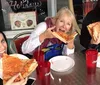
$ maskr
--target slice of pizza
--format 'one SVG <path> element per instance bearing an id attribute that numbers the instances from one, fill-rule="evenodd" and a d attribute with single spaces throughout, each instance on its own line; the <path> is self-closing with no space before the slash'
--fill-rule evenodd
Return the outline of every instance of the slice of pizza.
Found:
<path id="1" fill-rule="evenodd" d="M 94 22 L 96 23 L 89 24 L 87 27 L 90 34 L 92 38 L 96 41 L 98 37 L 98 35 L 100 32 L 100 22 Z"/>
<path id="2" fill-rule="evenodd" d="M 60 31 L 61 32 L 52 32 L 53 35 L 60 40 L 65 43 L 69 42 L 69 41 L 73 40 L 78 33 L 74 32 L 72 34 L 68 34 Z"/>
<path id="3" fill-rule="evenodd" d="M 3 54 L 2 62 L 3 68 L 3 83 L 5 84 L 10 78 L 19 73 L 22 75 L 20 76 L 19 77 L 15 79 L 15 82 L 19 81 L 23 78 L 25 78 L 29 76 L 36 68 L 38 65 L 35 59 L 19 59 L 18 57 L 12 56 L 5 54 Z"/>

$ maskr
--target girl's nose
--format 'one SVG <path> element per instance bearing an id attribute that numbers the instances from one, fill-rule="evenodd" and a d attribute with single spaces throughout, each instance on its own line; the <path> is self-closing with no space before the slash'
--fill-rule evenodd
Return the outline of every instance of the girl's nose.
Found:
<path id="1" fill-rule="evenodd" d="M 63 25 L 64 29 L 66 26 L 65 22 Z"/>

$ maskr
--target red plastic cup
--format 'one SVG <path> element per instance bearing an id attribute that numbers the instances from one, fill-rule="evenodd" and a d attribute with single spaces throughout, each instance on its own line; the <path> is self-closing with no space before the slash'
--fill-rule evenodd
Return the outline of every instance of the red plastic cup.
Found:
<path id="1" fill-rule="evenodd" d="M 38 63 L 40 62 L 44 62 L 45 60 L 44 56 L 44 52 L 40 50 L 35 50 L 33 54 L 33 58 L 35 58 Z"/>
<path id="2" fill-rule="evenodd" d="M 41 85 L 50 85 L 50 62 L 48 61 L 44 61 L 46 62 L 40 62 L 36 70 L 37 72 L 37 79 L 39 80 L 40 84 Z"/>
<path id="3" fill-rule="evenodd" d="M 96 70 L 96 63 L 97 59 L 98 51 L 94 49 L 88 49 L 86 52 L 86 60 L 87 72 L 89 74 L 95 74 Z"/>
<path id="4" fill-rule="evenodd" d="M 96 75 L 92 75 L 88 74 L 87 73 L 86 78 L 87 85 L 95 85 L 95 83 Z"/>

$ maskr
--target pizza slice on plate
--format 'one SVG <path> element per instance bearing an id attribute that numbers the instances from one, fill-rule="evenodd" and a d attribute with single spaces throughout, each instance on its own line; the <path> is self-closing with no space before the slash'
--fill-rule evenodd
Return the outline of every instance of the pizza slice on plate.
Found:
<path id="1" fill-rule="evenodd" d="M 60 40 L 65 43 L 69 42 L 69 41 L 73 40 L 78 33 L 75 32 L 71 34 L 69 34 L 59 31 L 61 32 L 52 32 L 53 35 Z"/>
<path id="2" fill-rule="evenodd" d="M 36 68 L 38 65 L 35 59 L 19 59 L 19 58 L 15 56 L 11 56 L 6 54 L 3 54 L 2 62 L 3 68 L 3 83 L 5 84 L 10 78 L 19 73 L 21 73 L 21 77 L 20 75 L 19 77 L 15 79 L 15 82 L 19 81 L 23 78 L 25 78 L 29 76 Z"/>
<path id="3" fill-rule="evenodd" d="M 96 23 L 89 24 L 87 27 L 90 34 L 92 38 L 96 41 L 98 37 L 98 35 L 100 32 L 100 22 L 94 22 Z"/>

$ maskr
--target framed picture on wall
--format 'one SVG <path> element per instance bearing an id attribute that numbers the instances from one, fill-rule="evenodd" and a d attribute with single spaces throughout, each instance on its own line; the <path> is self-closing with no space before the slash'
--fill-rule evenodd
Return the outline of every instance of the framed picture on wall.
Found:
<path id="1" fill-rule="evenodd" d="M 27 29 L 34 28 L 36 25 L 37 24 L 36 19 L 36 12 L 34 11 L 30 11 L 32 12 L 23 12 L 13 13 L 9 13 L 9 18 L 11 26 L 11 29 L 14 30 L 23 29 Z"/>
<path id="2" fill-rule="evenodd" d="M 20 28 L 22 27 L 16 27 L 18 28 L 10 26 L 15 24 L 12 24 L 12 20 L 10 20 L 9 15 L 10 17 L 10 13 L 11 13 L 11 17 L 15 14 L 12 14 L 13 13 L 19 13 L 20 15 L 21 12 L 25 12 L 25 13 L 29 12 L 31 12 L 27 14 L 31 15 L 33 11 L 36 11 L 37 17 L 37 24 L 41 22 L 42 20 L 43 22 L 46 16 L 47 18 L 48 14 L 48 8 L 47 4 L 48 0 L 2 0 L 0 1 L 1 3 L 0 2 L 1 9 L 0 13 L 1 12 L 2 19 L 1 20 L 2 22 L 0 24 L 2 25 L 3 31 L 11 31 L 13 28 L 13 30 L 16 29 L 24 29 L 24 27 Z M 30 26 L 28 26 L 28 29 L 32 27 Z M 24 13 L 22 14 L 24 15 Z M 29 22 L 31 22 L 30 20 Z"/>

